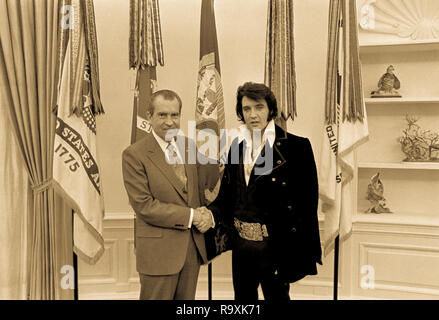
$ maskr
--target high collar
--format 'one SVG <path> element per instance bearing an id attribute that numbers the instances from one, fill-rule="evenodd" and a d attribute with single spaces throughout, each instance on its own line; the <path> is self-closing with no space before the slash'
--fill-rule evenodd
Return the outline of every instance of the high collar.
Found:
<path id="1" fill-rule="evenodd" d="M 288 146 L 288 136 L 286 131 L 281 127 L 277 125 L 273 124 L 275 132 L 275 139 L 273 145 L 266 150 L 268 148 L 263 148 L 260 156 L 265 157 L 267 156 L 272 157 L 272 166 L 267 167 L 267 169 L 264 173 L 256 175 L 255 174 L 254 170 L 252 170 L 248 186 L 249 189 L 254 187 L 256 182 L 267 175 L 277 170 L 283 166 L 287 163 L 287 159 L 285 156 Z M 247 144 L 246 140 L 240 136 L 231 147 L 231 155 L 239 154 L 239 162 L 237 162 L 241 169 L 242 174 L 244 174 L 243 162 L 244 152 L 246 152 Z M 232 163 L 238 161 L 238 158 L 233 158 L 233 156 L 230 160 Z M 256 160 L 255 165 L 260 167 L 260 165 L 256 165 L 261 161 Z M 266 152 L 270 152 L 272 155 L 266 155 Z M 266 164 L 262 161 L 263 166 Z"/>
<path id="2" fill-rule="evenodd" d="M 274 121 L 275 120 L 270 120 L 267 125 L 265 129 L 264 133 L 262 137 L 262 142 L 268 141 L 270 147 L 272 147 L 275 141 L 276 137 L 276 127 Z M 244 124 L 239 127 L 239 142 L 240 144 L 244 140 L 247 146 L 252 146 L 252 131 L 248 129 L 246 125 Z"/>

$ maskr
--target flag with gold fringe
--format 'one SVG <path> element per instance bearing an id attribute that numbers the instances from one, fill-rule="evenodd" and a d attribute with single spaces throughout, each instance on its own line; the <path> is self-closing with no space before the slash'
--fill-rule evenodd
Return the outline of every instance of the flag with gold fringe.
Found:
<path id="1" fill-rule="evenodd" d="M 219 150 L 219 146 L 227 147 L 225 143 L 219 143 L 219 139 L 221 131 L 225 126 L 225 118 L 223 92 L 221 77 L 219 53 L 214 8 L 214 0 L 202 0 L 201 11 L 200 34 L 200 56 L 198 73 L 196 107 L 195 111 L 196 129 L 201 130 L 206 133 L 205 140 L 197 139 L 197 144 L 199 148 L 199 152 L 210 158 L 215 158 L 219 160 L 226 155 L 226 150 Z M 218 149 L 215 155 L 203 153 L 203 146 L 204 142 L 210 139 L 216 139 Z M 205 193 L 206 198 L 210 201 L 216 198 L 219 188 L 220 182 L 218 181 L 215 186 L 206 186 Z M 205 172 L 203 170 L 209 171 L 213 169 L 212 165 L 206 167 L 202 167 L 199 173 L 201 181 L 211 173 Z M 219 170 L 222 170 L 222 165 Z M 209 136 L 209 129 L 211 134 Z M 227 137 L 220 137 L 223 139 Z"/>
<path id="2" fill-rule="evenodd" d="M 135 70 L 136 74 L 136 82 L 134 92 L 134 98 L 131 139 L 131 143 L 136 142 L 150 132 L 151 128 L 147 119 L 147 108 L 152 94 L 155 90 L 157 78 L 156 75 L 156 67 L 159 65 L 164 66 L 164 59 L 160 19 L 159 4 L 158 0 L 130 0 L 130 25 L 129 48 L 129 67 Z"/>
<path id="3" fill-rule="evenodd" d="M 328 54 L 327 69 L 325 123 L 323 133 L 323 140 L 319 174 L 319 193 L 321 201 L 321 209 L 325 216 L 323 237 L 325 256 L 333 246 L 335 239 L 338 235 L 341 242 L 350 235 L 352 228 L 352 216 L 355 212 L 356 190 L 354 177 L 356 173 L 356 162 L 355 151 L 358 146 L 367 141 L 368 137 L 368 129 L 361 77 L 361 67 L 359 57 L 358 31 L 355 2 L 347 0 L 330 0 Z"/>
<path id="4" fill-rule="evenodd" d="M 275 122 L 286 130 L 286 122 L 290 117 L 293 121 L 297 115 L 296 104 L 296 82 L 294 52 L 294 23 L 293 0 L 285 0 L 281 1 L 275 0 L 269 0 L 267 20 L 266 42 L 265 65 L 265 84 L 272 90 L 276 97 L 279 110 L 278 118 Z"/>
<path id="5" fill-rule="evenodd" d="M 160 18 L 159 4 L 158 0 L 130 0 L 130 23 L 129 46 L 129 68 L 136 72 L 136 79 L 134 93 L 133 111 L 131 133 L 131 145 L 146 136 L 152 129 L 147 118 L 147 113 L 151 97 L 155 90 L 157 81 L 156 72 L 156 67 L 159 65 L 164 66 L 164 58 Z M 134 231 L 136 223 L 134 218 Z M 134 245 L 136 248 L 136 243 L 134 240 Z"/>
<path id="6" fill-rule="evenodd" d="M 56 110 L 56 128 L 54 141 L 53 174 L 56 189 L 72 207 L 74 211 L 73 223 L 74 249 L 75 253 L 90 264 L 94 264 L 104 252 L 104 242 L 102 236 L 102 226 L 104 215 L 104 205 L 96 143 L 96 115 L 103 112 L 99 94 L 98 57 L 93 4 L 93 0 L 66 0 L 62 3 L 69 8 L 68 12 L 70 19 L 61 23 L 61 38 L 59 52 L 58 98 Z"/>

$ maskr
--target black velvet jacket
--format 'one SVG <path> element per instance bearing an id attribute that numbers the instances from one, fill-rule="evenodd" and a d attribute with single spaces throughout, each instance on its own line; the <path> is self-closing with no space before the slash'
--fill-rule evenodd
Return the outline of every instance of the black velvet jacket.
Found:
<path id="1" fill-rule="evenodd" d="M 229 151 L 228 162 L 225 167 L 220 189 L 218 196 L 208 207 L 214 214 L 216 225 L 215 230 L 211 229 L 206 234 L 206 246 L 210 260 L 226 250 L 233 249 L 233 238 L 238 236 L 233 226 L 233 217 L 248 222 L 257 222 L 266 224 L 269 236 L 269 245 L 273 251 L 278 273 L 285 281 L 292 282 L 298 281 L 307 275 L 317 275 L 316 263 L 322 264 L 317 210 L 318 204 L 318 187 L 317 172 L 311 144 L 308 139 L 288 133 L 276 125 L 276 138 L 272 148 L 267 144 L 256 163 L 251 174 L 248 187 L 245 183 L 243 160 L 243 153 L 245 141 L 238 143 L 238 139 L 234 140 Z"/>

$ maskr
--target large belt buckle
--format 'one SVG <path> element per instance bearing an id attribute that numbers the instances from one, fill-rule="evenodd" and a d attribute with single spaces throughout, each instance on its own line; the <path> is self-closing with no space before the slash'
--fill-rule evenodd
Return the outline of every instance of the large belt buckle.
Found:
<path id="1" fill-rule="evenodd" d="M 234 225 L 239 234 L 240 237 L 247 240 L 256 241 L 264 241 L 263 237 L 268 237 L 268 233 L 265 223 L 263 226 L 259 223 L 252 223 L 240 221 L 239 219 L 235 218 L 234 219 Z"/>

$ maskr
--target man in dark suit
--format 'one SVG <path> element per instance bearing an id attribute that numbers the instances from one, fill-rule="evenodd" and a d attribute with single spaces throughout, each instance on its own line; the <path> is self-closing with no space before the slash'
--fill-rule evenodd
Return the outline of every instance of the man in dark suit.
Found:
<path id="1" fill-rule="evenodd" d="M 181 300 L 194 299 L 200 264 L 207 262 L 204 236 L 202 233 L 213 226 L 212 216 L 206 209 L 200 208 L 200 198 L 197 163 L 189 164 L 188 150 L 195 150 L 194 144 L 185 137 L 175 139 L 175 131 L 179 130 L 182 103 L 178 95 L 171 90 L 162 90 L 154 93 L 151 98 L 149 118 L 152 130 L 146 137 L 125 149 L 122 156 L 123 179 L 130 203 L 136 214 L 135 234 L 136 246 L 136 264 L 140 277 L 141 286 L 140 299 Z"/>
<path id="2" fill-rule="evenodd" d="M 260 283 L 266 300 L 289 300 L 289 284 L 309 275 L 317 274 L 316 263 L 322 264 L 317 212 L 318 200 L 318 186 L 316 166 L 311 145 L 308 139 L 290 134 L 273 123 L 277 113 L 276 98 L 269 88 L 262 84 L 246 83 L 238 88 L 236 111 L 238 118 L 246 124 L 240 128 L 241 136 L 232 142 L 224 172 L 218 197 L 208 207 L 214 214 L 217 227 L 226 226 L 230 231 L 230 246 L 221 249 L 232 249 L 232 268 L 235 299 L 258 300 L 258 288 Z M 207 233 L 213 235 L 213 231 Z"/>

